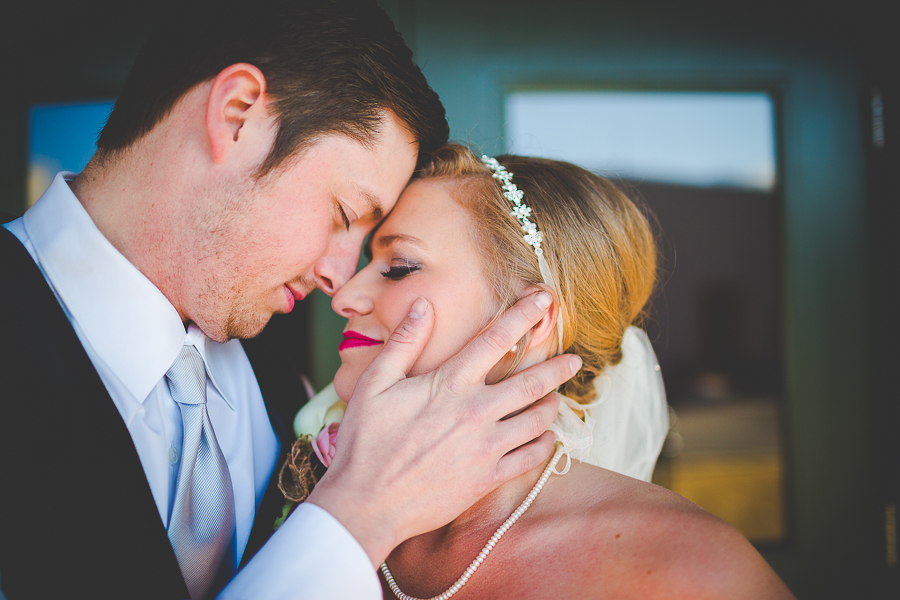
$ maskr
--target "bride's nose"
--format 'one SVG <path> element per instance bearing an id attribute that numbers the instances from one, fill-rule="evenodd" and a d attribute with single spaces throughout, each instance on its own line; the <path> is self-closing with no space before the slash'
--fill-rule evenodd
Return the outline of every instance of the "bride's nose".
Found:
<path id="1" fill-rule="evenodd" d="M 374 302 L 371 296 L 365 289 L 365 281 L 368 274 L 364 268 L 338 289 L 332 298 L 332 309 L 338 314 L 343 317 L 348 318 L 355 316 L 367 314 L 374 308 Z"/>

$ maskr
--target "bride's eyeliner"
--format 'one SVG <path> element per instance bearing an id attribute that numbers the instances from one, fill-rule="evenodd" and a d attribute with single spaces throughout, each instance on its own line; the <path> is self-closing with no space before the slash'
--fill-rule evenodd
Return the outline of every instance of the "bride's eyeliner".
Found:
<path id="1" fill-rule="evenodd" d="M 400 265 L 391 265 L 388 270 L 381 273 L 383 277 L 395 281 L 402 279 L 407 276 L 420 269 L 421 265 L 411 261 L 407 261 Z"/>

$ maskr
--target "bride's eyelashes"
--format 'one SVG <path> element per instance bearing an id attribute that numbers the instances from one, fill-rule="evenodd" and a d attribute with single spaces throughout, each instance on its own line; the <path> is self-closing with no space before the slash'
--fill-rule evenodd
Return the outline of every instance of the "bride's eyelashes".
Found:
<path id="1" fill-rule="evenodd" d="M 404 278 L 416 271 L 420 270 L 421 265 L 413 261 L 403 261 L 402 264 L 391 264 L 387 271 L 382 271 L 382 276 L 389 280 L 396 281 Z"/>

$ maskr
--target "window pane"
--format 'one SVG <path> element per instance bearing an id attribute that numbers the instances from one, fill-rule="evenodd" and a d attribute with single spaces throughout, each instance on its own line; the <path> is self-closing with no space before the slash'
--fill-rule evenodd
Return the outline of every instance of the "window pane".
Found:
<path id="1" fill-rule="evenodd" d="M 700 186 L 737 187 L 771 191 L 775 184 L 775 162 L 772 100 L 764 93 L 636 92 L 595 92 L 527 91 L 509 93 L 506 103 L 507 138 L 511 151 L 519 154 L 547 156 L 573 162 L 594 170 L 632 179 Z"/>
<path id="2" fill-rule="evenodd" d="M 32 105 L 29 109 L 29 141 L 28 206 L 32 205 L 47 188 L 58 171 L 80 172 L 96 151 L 96 141 L 113 105 L 113 101 L 107 101 Z"/>

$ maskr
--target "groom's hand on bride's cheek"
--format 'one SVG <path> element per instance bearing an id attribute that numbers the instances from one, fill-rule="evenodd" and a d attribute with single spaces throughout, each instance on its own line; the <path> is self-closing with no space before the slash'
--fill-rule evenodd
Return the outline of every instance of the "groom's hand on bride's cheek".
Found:
<path id="1" fill-rule="evenodd" d="M 308 499 L 334 515 L 357 539 L 377 566 L 398 543 L 446 524 L 497 486 L 534 468 L 551 455 L 554 438 L 547 430 L 556 414 L 560 398 L 552 391 L 575 374 L 582 364 L 577 356 L 563 355 L 534 366 L 498 384 L 485 386 L 485 377 L 511 347 L 544 315 L 552 298 L 541 292 L 520 300 L 468 346 L 435 371 L 407 379 L 407 375 L 428 341 L 435 320 L 431 305 L 420 297 L 377 357 L 360 378 L 341 425 L 334 462 Z M 529 408 L 509 419 L 502 418 L 525 407 Z"/>

